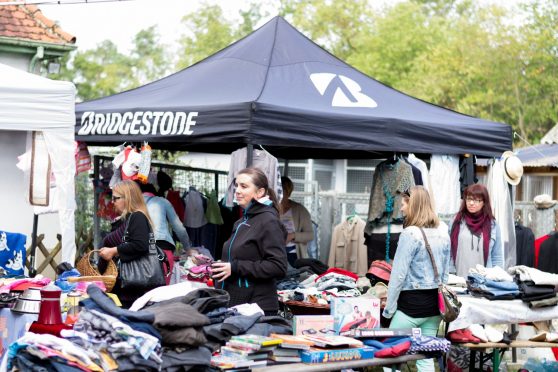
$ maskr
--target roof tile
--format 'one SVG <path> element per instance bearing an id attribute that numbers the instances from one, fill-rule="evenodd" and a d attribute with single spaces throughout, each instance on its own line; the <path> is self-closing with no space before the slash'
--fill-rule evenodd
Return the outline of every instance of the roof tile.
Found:
<path id="1" fill-rule="evenodd" d="M 7 5 L 5 6 L 0 6 L 0 36 L 9 37 L 16 37 L 28 40 L 59 44 L 76 43 L 76 38 L 62 30 L 55 22 L 45 17 L 37 6 L 33 5 Z M 0 2 L 12 1 L 10 0 L 0 0 Z"/>

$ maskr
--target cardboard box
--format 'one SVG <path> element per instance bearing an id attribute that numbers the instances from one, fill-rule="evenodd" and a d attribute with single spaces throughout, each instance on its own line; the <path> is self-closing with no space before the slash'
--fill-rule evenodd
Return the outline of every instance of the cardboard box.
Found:
<path id="1" fill-rule="evenodd" d="M 363 347 L 359 348 L 333 349 L 328 350 L 318 349 L 312 349 L 301 352 L 301 361 L 304 363 L 320 363 L 335 362 L 357 360 L 373 358 L 375 349 L 371 347 Z"/>
<path id="2" fill-rule="evenodd" d="M 365 297 L 338 297 L 331 300 L 331 314 L 334 319 L 334 328 L 337 334 L 346 332 L 352 329 L 357 329 L 361 328 L 368 329 L 380 328 L 380 299 Z"/>
<path id="3" fill-rule="evenodd" d="M 298 316 L 293 316 L 293 333 L 295 336 L 308 335 L 314 335 L 335 334 L 334 327 L 334 321 L 333 316 L 329 315 L 302 315 Z"/>

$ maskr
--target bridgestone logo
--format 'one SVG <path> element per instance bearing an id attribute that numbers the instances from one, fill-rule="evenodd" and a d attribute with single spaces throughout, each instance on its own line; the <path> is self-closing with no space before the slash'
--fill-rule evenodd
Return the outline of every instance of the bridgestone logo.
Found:
<path id="1" fill-rule="evenodd" d="M 77 135 L 113 135 L 117 134 L 124 135 L 189 135 L 193 134 L 192 127 L 196 124 L 195 120 L 199 112 L 178 112 L 144 111 L 146 112 L 136 111 L 138 112 L 112 113 L 106 113 L 84 112 L 81 118 L 81 126 Z"/>

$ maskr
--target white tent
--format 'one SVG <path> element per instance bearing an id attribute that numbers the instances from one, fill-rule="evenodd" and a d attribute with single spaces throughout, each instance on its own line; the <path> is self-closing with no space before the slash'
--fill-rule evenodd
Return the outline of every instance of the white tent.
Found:
<path id="1" fill-rule="evenodd" d="M 38 131 L 43 133 L 56 182 L 57 191 L 53 206 L 58 209 L 60 228 L 62 239 L 62 261 L 74 263 L 76 250 L 74 213 L 75 209 L 75 191 L 74 186 L 75 168 L 74 145 L 75 107 L 75 86 L 69 82 L 52 80 L 0 64 L 0 131 Z"/>

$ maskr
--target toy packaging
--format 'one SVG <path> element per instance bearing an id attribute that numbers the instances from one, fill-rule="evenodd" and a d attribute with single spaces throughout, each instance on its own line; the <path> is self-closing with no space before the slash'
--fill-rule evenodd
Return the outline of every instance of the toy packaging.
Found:
<path id="1" fill-rule="evenodd" d="M 295 336 L 308 335 L 320 335 L 335 334 L 334 327 L 334 320 L 333 316 L 329 315 L 302 315 L 298 316 L 293 316 L 293 333 Z"/>
<path id="2" fill-rule="evenodd" d="M 334 319 L 334 329 L 337 334 L 345 334 L 348 330 L 361 328 L 368 329 L 380 328 L 380 299 L 368 297 L 337 297 L 331 299 L 331 314 Z"/>

